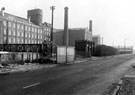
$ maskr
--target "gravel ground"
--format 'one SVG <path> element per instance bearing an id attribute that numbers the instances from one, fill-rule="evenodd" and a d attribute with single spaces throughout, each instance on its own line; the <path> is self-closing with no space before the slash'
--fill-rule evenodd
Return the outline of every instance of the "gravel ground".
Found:
<path id="1" fill-rule="evenodd" d="M 14 65 L 12 64 L 8 64 L 10 65 L 2 68 L 0 68 L 0 74 L 11 73 L 16 72 L 27 71 L 39 69 L 46 68 L 54 67 L 58 64 L 44 64 L 40 65 L 42 64 L 32 63 L 27 63 L 23 65 L 19 65 L 15 64 Z"/>

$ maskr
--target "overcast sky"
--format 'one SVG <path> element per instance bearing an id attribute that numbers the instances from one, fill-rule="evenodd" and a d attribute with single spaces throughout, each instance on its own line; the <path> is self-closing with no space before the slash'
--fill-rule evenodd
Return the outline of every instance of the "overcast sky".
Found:
<path id="1" fill-rule="evenodd" d="M 43 21 L 45 21 L 49 23 L 51 22 L 51 13 L 50 6 L 54 5 L 56 8 L 54 12 L 54 27 L 62 29 L 64 27 L 63 22 L 64 24 L 64 7 L 67 6 L 69 7 L 69 28 L 79 28 L 88 27 L 89 21 L 89 20 L 93 20 L 93 35 L 102 35 L 100 36 L 104 37 L 104 44 L 108 45 L 112 45 L 116 46 L 120 45 L 123 46 L 124 44 L 124 39 L 127 38 L 126 43 L 126 45 L 130 45 L 135 46 L 135 0 L 0 0 L 0 6 L 3 7 L 3 6 L 7 9 L 5 10 L 8 14 L 9 13 L 22 17 L 26 18 L 27 16 L 27 10 L 33 9 L 35 8 L 39 8 L 43 10 Z"/>

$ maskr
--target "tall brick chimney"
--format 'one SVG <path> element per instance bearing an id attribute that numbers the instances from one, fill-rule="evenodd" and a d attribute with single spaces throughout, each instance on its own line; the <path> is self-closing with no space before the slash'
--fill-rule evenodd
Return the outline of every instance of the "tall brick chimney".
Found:
<path id="1" fill-rule="evenodd" d="M 64 31 L 63 35 L 64 33 L 63 38 L 64 36 L 63 40 L 65 41 L 63 41 L 65 46 L 68 46 L 69 42 L 69 38 L 68 29 L 68 7 L 63 8 L 65 9 L 64 20 Z"/>
<path id="2" fill-rule="evenodd" d="M 92 20 L 90 20 L 89 23 L 89 31 L 92 32 Z"/>

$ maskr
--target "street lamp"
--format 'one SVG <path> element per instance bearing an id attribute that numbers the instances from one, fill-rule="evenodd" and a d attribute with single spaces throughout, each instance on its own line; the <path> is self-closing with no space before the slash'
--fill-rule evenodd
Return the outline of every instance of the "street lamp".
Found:
<path id="1" fill-rule="evenodd" d="M 54 14 L 53 16 L 54 12 L 55 6 L 51 6 L 50 9 L 51 11 L 52 9 L 52 15 L 51 28 L 51 45 L 52 43 L 51 50 L 51 55 L 53 52 L 53 18 Z"/>

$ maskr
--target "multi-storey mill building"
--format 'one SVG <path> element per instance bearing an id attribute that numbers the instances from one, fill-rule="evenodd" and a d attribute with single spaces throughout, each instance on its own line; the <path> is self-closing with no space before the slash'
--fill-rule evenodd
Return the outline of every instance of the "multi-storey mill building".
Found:
<path id="1" fill-rule="evenodd" d="M 0 12 L 0 44 L 39 44 L 43 42 L 44 40 L 46 41 L 50 41 L 51 33 L 51 24 L 47 23 L 46 22 L 42 23 L 42 16 L 43 18 L 42 10 L 40 9 L 34 9 L 32 10 L 28 10 L 27 13 L 27 19 L 25 18 L 20 17 L 7 13 L 5 13 L 2 9 Z M 34 59 L 36 58 L 36 54 L 34 55 L 30 53 L 29 54 L 25 53 L 17 53 L 16 55 L 21 57 L 19 58 L 24 60 L 27 59 Z"/>
<path id="2" fill-rule="evenodd" d="M 50 41 L 51 25 L 47 23 L 46 22 L 42 23 L 42 10 L 38 9 L 33 9 L 35 10 L 28 10 L 27 14 L 27 19 L 10 14 L 6 13 L 5 14 L 2 10 L 1 12 L 0 19 L 0 29 L 1 33 L 0 38 L 0 43 L 3 44 L 38 44 L 43 42 L 44 40 L 49 41 Z"/>

